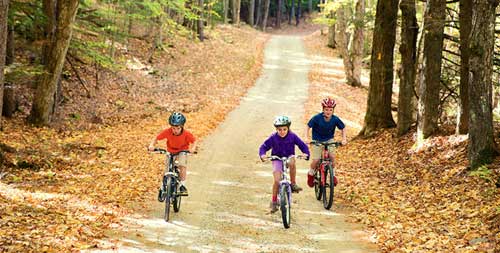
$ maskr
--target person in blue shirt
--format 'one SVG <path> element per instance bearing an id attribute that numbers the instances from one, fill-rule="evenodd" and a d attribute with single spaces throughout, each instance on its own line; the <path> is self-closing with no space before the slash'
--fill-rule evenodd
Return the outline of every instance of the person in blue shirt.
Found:
<path id="1" fill-rule="evenodd" d="M 295 155 L 295 145 L 298 146 L 302 153 L 306 154 L 308 159 L 310 155 L 308 146 L 294 133 L 290 130 L 291 120 L 286 116 L 279 116 L 274 121 L 274 125 L 276 128 L 276 132 L 269 136 L 259 148 L 259 155 L 262 161 L 264 161 L 266 157 L 266 152 L 271 149 L 271 155 L 282 157 L 290 157 L 288 165 L 290 173 L 292 192 L 298 192 L 303 189 L 296 184 L 296 167 L 294 155 Z M 277 198 L 279 183 L 281 176 L 282 161 L 276 160 L 272 160 L 274 182 L 273 186 L 272 199 L 270 206 L 272 213 L 278 211 L 278 205 Z"/>
<path id="2" fill-rule="evenodd" d="M 347 138 L 344 124 L 340 118 L 333 114 L 336 105 L 336 101 L 330 98 L 326 98 L 322 100 L 322 112 L 315 115 L 309 120 L 306 135 L 307 140 L 311 140 L 311 131 L 312 133 L 312 140 L 322 142 L 329 141 L 333 141 L 336 127 L 341 131 L 342 139 L 342 145 L 347 144 Z M 314 187 L 314 174 L 322 154 L 322 147 L 313 145 L 311 148 L 312 158 L 307 183 L 309 187 Z M 335 166 L 334 145 L 329 146 L 329 153 Z M 335 176 L 334 180 L 334 184 L 337 185 L 337 179 Z"/>

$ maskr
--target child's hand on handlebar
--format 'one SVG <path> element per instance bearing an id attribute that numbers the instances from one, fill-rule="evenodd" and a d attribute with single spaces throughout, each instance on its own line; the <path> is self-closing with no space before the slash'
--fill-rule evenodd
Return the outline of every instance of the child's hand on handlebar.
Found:
<path id="1" fill-rule="evenodd" d="M 149 146 L 148 147 L 148 151 L 152 152 L 153 150 L 154 152 L 155 147 L 151 145 Z"/>
<path id="2" fill-rule="evenodd" d="M 261 155 L 263 156 L 260 156 L 261 161 L 264 162 L 267 160 L 266 155 Z"/>

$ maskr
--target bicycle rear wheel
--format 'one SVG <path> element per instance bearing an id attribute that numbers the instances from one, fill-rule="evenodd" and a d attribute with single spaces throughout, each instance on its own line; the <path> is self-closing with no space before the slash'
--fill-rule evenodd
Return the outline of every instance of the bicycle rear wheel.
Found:
<path id="1" fill-rule="evenodd" d="M 290 204 L 291 196 L 290 197 L 291 191 L 288 190 L 289 185 L 283 184 L 280 188 L 280 207 L 282 215 L 282 218 L 283 224 L 285 228 L 289 228 L 291 219 L 290 218 L 291 214 L 290 209 L 291 208 Z"/>
<path id="2" fill-rule="evenodd" d="M 173 198 L 173 202 L 174 212 L 179 212 L 181 203 L 181 196 L 177 193 L 179 192 L 178 188 L 179 184 L 177 182 L 174 187 L 178 190 L 175 191 L 175 197 Z"/>
<path id="3" fill-rule="evenodd" d="M 330 164 L 326 166 L 325 167 L 325 183 L 324 188 L 323 205 L 325 209 L 330 209 L 333 203 L 334 195 L 334 175 L 332 166 Z"/>
<path id="4" fill-rule="evenodd" d="M 169 221 L 170 209 L 171 202 L 172 196 L 172 177 L 168 176 L 166 180 L 166 187 L 167 191 L 165 201 L 165 207 L 164 220 L 168 222 Z"/>
<path id="5" fill-rule="evenodd" d="M 314 176 L 314 186 L 315 196 L 317 200 L 321 200 L 322 196 L 321 180 L 320 171 L 318 170 L 316 170 Z"/>

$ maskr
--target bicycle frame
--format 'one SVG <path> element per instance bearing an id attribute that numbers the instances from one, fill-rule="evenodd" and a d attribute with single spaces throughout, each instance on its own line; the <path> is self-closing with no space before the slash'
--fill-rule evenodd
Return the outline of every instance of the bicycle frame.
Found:
<path id="1" fill-rule="evenodd" d="M 314 141 L 310 143 L 318 146 L 322 145 L 322 154 L 319 160 L 318 169 L 314 175 L 315 179 L 315 192 L 317 200 L 321 200 L 323 197 L 323 205 L 326 209 L 330 209 L 333 203 L 334 190 L 335 184 L 335 170 L 333 157 L 331 157 L 328 148 L 330 145 L 339 146 L 342 144 L 339 142 L 322 142 Z M 328 200 L 327 197 L 327 192 L 328 193 Z"/>
<path id="2" fill-rule="evenodd" d="M 288 201 L 289 202 L 291 207 L 291 197 L 292 193 L 291 186 L 290 177 L 288 173 L 288 164 L 289 158 L 284 159 L 286 160 L 281 159 L 282 161 L 282 172 L 281 179 L 279 183 L 279 188 L 277 189 L 281 189 L 282 186 L 285 185 L 287 190 Z M 279 190 L 278 193 L 280 193 Z"/>
<path id="3" fill-rule="evenodd" d="M 288 167 L 290 158 L 292 157 L 301 158 L 305 158 L 302 156 L 281 157 L 273 155 L 266 158 L 273 160 L 277 160 L 282 161 L 281 178 L 278 189 L 278 195 L 280 202 L 280 207 L 282 216 L 283 224 L 285 228 L 289 228 L 291 221 L 291 216 L 292 190 Z"/>
<path id="4" fill-rule="evenodd" d="M 325 180 L 326 182 L 325 175 L 325 166 L 331 164 L 333 169 L 333 163 L 332 158 L 331 160 L 328 150 L 328 148 L 325 144 L 322 154 L 322 160 L 321 158 L 320 163 L 319 170 L 320 168 L 321 182 L 320 180 L 321 186 L 325 186 Z"/>
<path id="5" fill-rule="evenodd" d="M 287 190 L 289 198 L 288 199 L 289 203 L 291 203 L 291 184 L 290 177 L 288 173 L 288 162 L 290 157 L 280 157 L 276 156 L 272 155 L 274 156 L 268 157 L 272 160 L 278 160 L 282 161 L 282 166 L 281 173 L 282 171 L 281 179 L 279 183 L 279 189 L 284 185 L 287 187 Z M 280 193 L 278 190 L 278 194 L 280 194 Z"/>
<path id="6" fill-rule="evenodd" d="M 165 214 L 164 218 L 167 222 L 169 221 L 170 207 L 173 203 L 174 212 L 178 212 L 180 208 L 181 198 L 181 194 L 179 194 L 177 189 L 180 183 L 179 180 L 179 175 L 178 162 L 175 158 L 180 152 L 175 154 L 170 153 L 163 149 L 156 148 L 154 151 L 166 155 L 165 160 L 165 169 L 162 181 L 161 197 L 159 197 L 159 201 L 162 201 L 162 197 L 165 202 Z M 187 151 L 180 151 L 185 152 Z"/>

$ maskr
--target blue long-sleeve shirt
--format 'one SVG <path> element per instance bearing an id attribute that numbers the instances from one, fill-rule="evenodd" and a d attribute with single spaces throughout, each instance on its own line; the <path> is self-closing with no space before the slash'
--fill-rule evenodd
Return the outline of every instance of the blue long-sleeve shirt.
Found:
<path id="1" fill-rule="evenodd" d="M 289 131 L 287 135 L 283 138 L 278 135 L 278 133 L 274 133 L 266 139 L 259 149 L 259 156 L 265 155 L 268 150 L 272 149 L 271 155 L 275 155 L 281 157 L 288 157 L 295 154 L 295 145 L 297 145 L 303 154 L 310 156 L 310 152 L 308 146 L 293 132 Z"/>

